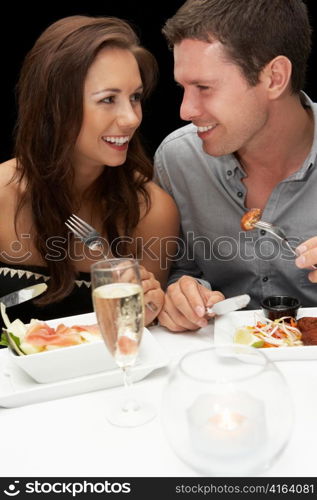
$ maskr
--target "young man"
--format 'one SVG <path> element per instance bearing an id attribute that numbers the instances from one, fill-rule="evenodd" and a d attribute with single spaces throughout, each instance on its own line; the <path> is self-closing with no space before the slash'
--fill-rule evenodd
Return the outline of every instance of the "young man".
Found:
<path id="1" fill-rule="evenodd" d="M 304 307 L 317 304 L 317 273 L 311 266 L 317 263 L 317 137 L 314 126 L 317 116 L 317 107 L 302 91 L 311 43 L 311 32 L 306 7 L 302 0 L 188 0 L 168 22 L 162 30 L 174 52 L 175 80 L 184 90 L 180 113 L 181 118 L 192 123 L 169 135 L 158 148 L 155 161 L 158 183 L 175 198 L 181 214 L 184 244 L 172 271 L 164 309 L 160 316 L 160 323 L 173 331 L 194 330 L 206 324 L 205 308 L 220 299 L 218 289 L 227 297 L 248 292 L 253 297 L 248 307 L 257 308 L 262 298 L 269 295 L 284 294 L 298 297 Z M 247 233 L 241 230 L 240 221 L 243 214 L 251 208 L 263 209 L 262 220 L 281 226 L 298 253 L 297 260 L 286 247 L 264 231 L 254 230 Z"/>

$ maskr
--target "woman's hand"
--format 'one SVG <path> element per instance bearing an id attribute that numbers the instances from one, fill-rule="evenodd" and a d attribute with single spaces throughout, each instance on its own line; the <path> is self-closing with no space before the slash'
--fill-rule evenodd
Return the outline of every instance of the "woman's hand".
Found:
<path id="1" fill-rule="evenodd" d="M 140 266 L 141 282 L 144 294 L 145 312 L 145 326 L 149 324 L 157 317 L 161 310 L 163 306 L 164 302 L 164 293 L 162 289 L 158 280 L 156 280 L 154 274 L 148 271 L 142 266 Z M 156 308 L 156 311 L 150 310 L 146 305 L 151 302 Z"/>

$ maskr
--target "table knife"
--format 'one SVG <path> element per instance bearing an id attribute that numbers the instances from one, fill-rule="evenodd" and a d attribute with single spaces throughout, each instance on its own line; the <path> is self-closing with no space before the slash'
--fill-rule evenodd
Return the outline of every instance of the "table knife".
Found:
<path id="1" fill-rule="evenodd" d="M 3 303 L 7 308 L 22 303 L 38 296 L 47 290 L 47 286 L 45 283 L 41 283 L 21 289 L 6 295 L 0 298 L 0 303 Z"/>
<path id="2" fill-rule="evenodd" d="M 218 315 L 225 314 L 242 308 L 246 306 L 250 301 L 250 297 L 248 294 L 244 294 L 226 299 L 215 304 L 211 308 L 206 308 L 207 314 L 214 313 Z"/>

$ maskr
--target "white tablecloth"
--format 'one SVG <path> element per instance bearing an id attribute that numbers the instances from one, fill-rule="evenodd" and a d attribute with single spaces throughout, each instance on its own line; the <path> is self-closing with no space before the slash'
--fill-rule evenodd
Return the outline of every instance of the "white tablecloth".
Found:
<path id="1" fill-rule="evenodd" d="M 120 389 L 113 388 L 81 395 L 14 408 L 0 408 L 1 436 L 1 476 L 29 477 L 34 476 L 117 477 L 160 476 L 198 476 L 196 472 L 183 463 L 174 453 L 166 438 L 160 422 L 160 408 L 162 391 L 167 381 L 169 367 L 156 370 L 135 385 L 137 397 L 144 397 L 155 405 L 158 413 L 156 418 L 143 426 L 128 429 L 115 427 L 109 424 L 105 417 L 105 409 L 108 402 L 118 395 Z M 315 361 L 289 361 L 277 362 L 278 367 L 287 378 L 295 408 L 295 424 L 291 439 L 286 449 L 276 463 L 266 472 L 265 476 L 283 476 L 287 477 L 302 476 L 317 476 L 316 450 L 317 446 L 317 360 Z M 159 327 L 153 327 L 151 331 L 170 358 L 172 364 L 188 351 L 206 346 L 212 342 L 212 324 L 196 333 L 172 334 Z"/>

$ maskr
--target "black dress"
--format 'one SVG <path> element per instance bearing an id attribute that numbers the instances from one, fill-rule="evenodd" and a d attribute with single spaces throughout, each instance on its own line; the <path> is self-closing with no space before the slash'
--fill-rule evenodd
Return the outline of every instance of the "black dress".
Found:
<path id="1" fill-rule="evenodd" d="M 35 299 L 7 308 L 6 312 L 11 322 L 17 318 L 21 319 L 24 323 L 28 323 L 32 318 L 41 320 L 45 320 L 92 312 L 93 308 L 91 296 L 90 281 L 90 273 L 80 272 L 75 282 L 75 287 L 70 295 L 58 302 L 44 306 L 38 306 L 34 304 Z M 0 298 L 7 294 L 34 284 L 46 282 L 49 279 L 48 268 L 40 266 L 30 266 L 18 264 L 8 264 L 0 261 Z M 0 332 L 1 332 L 3 324 L 2 318 L 0 316 L 1 325 Z"/>

